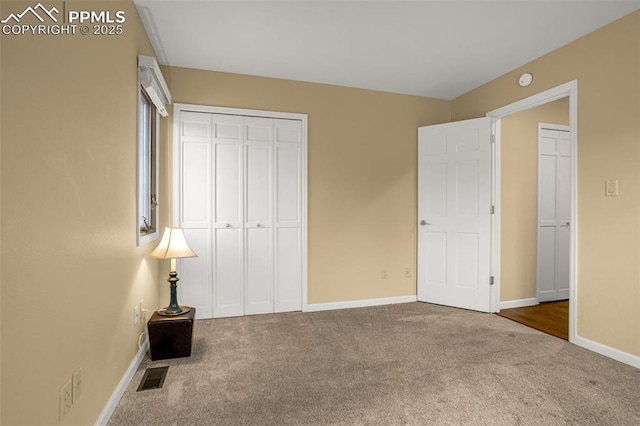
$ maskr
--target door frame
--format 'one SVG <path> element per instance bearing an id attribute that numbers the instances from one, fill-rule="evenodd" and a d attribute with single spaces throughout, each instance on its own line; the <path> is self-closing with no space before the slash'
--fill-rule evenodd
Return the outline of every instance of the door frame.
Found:
<path id="1" fill-rule="evenodd" d="M 486 113 L 486 117 L 491 117 L 492 127 L 492 135 L 494 135 L 492 170 L 492 198 L 496 213 L 492 217 L 491 260 L 491 274 L 494 278 L 494 288 L 491 294 L 492 299 L 490 304 L 493 312 L 499 312 L 501 278 L 500 277 L 501 199 L 501 118 L 555 101 L 569 96 L 569 120 L 571 151 L 571 181 L 570 199 L 571 206 L 570 253 L 569 312 L 569 342 L 575 343 L 578 311 L 577 307 L 578 281 L 577 261 L 578 257 L 577 231 L 578 227 L 578 205 L 577 201 L 578 189 L 578 143 L 578 80 L 573 80 L 568 82 Z"/>
<path id="2" fill-rule="evenodd" d="M 181 187 L 180 174 L 181 151 L 180 146 L 180 112 L 195 112 L 234 115 L 240 116 L 298 120 L 302 121 L 301 150 L 301 273 L 301 308 L 303 312 L 307 311 L 308 301 L 308 152 L 307 148 L 308 142 L 308 118 L 307 114 L 270 111 L 245 109 L 178 103 L 173 103 L 173 112 L 172 129 L 169 133 L 173 135 L 171 142 L 172 146 L 169 150 L 171 157 L 168 162 L 172 165 L 171 180 L 172 204 L 171 208 L 172 216 L 171 222 L 173 226 L 180 226 Z"/>

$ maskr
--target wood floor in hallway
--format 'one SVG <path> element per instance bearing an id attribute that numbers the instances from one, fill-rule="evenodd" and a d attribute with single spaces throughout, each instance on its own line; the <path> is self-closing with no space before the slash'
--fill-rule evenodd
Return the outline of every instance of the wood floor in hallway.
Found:
<path id="1" fill-rule="evenodd" d="M 501 316 L 560 338 L 568 341 L 568 333 L 569 301 L 566 300 L 562 301 L 541 303 L 535 306 L 507 309 L 501 310 L 497 315 Z"/>

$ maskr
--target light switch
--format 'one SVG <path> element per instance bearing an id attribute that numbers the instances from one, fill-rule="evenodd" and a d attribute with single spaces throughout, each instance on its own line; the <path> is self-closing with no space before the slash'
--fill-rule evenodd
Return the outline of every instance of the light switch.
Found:
<path id="1" fill-rule="evenodd" d="M 617 179 L 615 180 L 611 180 L 605 181 L 605 196 L 618 196 L 618 181 Z"/>

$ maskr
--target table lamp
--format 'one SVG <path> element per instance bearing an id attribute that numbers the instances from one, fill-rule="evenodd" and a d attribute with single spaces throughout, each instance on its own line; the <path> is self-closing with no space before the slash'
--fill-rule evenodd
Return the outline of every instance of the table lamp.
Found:
<path id="1" fill-rule="evenodd" d="M 170 291 L 171 293 L 169 306 L 158 311 L 159 315 L 171 316 L 184 314 L 190 311 L 190 307 L 177 305 L 177 283 L 178 281 L 176 269 L 176 258 L 183 258 L 198 257 L 188 245 L 181 227 L 166 227 L 161 240 L 157 247 L 150 253 L 150 256 L 159 259 L 170 259 L 170 269 L 168 282 L 170 283 Z"/>

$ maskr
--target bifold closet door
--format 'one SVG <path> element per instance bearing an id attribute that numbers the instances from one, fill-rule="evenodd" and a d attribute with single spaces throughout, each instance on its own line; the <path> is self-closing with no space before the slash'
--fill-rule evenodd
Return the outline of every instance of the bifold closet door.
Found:
<path id="1" fill-rule="evenodd" d="M 213 114 L 212 118 L 213 126 L 213 211 L 213 289 L 213 318 L 244 315 L 244 257 L 243 230 L 244 226 L 243 213 L 244 200 L 243 163 L 243 141 L 244 137 L 243 117 L 237 116 Z"/>
<path id="2" fill-rule="evenodd" d="M 273 207 L 273 119 L 252 117 L 244 117 L 245 174 L 245 286 L 246 290 L 245 303 L 245 314 L 274 313 L 273 288 L 273 219 L 272 215 Z"/>
<path id="3" fill-rule="evenodd" d="M 197 318 L 216 318 L 302 310 L 302 226 L 303 222 L 302 153 L 302 121 L 197 112 L 180 112 L 179 194 L 176 201 L 179 206 L 178 215 L 188 241 L 199 257 L 179 260 L 180 285 L 180 303 L 197 308 Z"/>
<path id="4" fill-rule="evenodd" d="M 565 300 L 569 298 L 570 266 L 570 236 L 571 200 L 570 196 L 571 180 L 571 155 L 570 132 L 559 125 L 557 129 L 540 128 L 538 139 L 538 221 L 537 289 L 539 302 Z"/>
<path id="5" fill-rule="evenodd" d="M 302 309 L 301 289 L 302 275 L 302 163 L 302 123 L 298 120 L 274 119 L 274 157 L 275 169 L 274 178 L 275 184 L 274 205 L 274 284 L 274 312 L 282 312 L 297 311 Z"/>
<path id="6" fill-rule="evenodd" d="M 213 255 L 211 220 L 212 192 L 212 115 L 205 113 L 183 112 L 180 120 L 181 166 L 179 172 L 179 200 L 173 201 L 179 203 L 180 209 L 181 225 L 184 229 L 185 237 L 193 250 L 197 253 L 198 257 L 178 260 L 180 282 L 178 283 L 179 303 L 195 307 L 198 318 L 211 318 L 213 314 L 213 297 L 211 260 Z"/>

